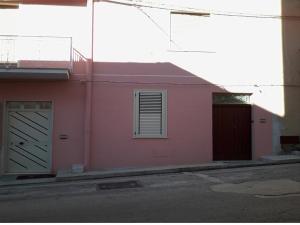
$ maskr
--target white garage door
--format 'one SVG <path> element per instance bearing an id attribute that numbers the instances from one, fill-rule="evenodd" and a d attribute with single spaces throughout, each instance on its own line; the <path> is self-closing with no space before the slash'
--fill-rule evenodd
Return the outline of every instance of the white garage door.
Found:
<path id="1" fill-rule="evenodd" d="M 51 111 L 51 102 L 7 102 L 7 130 L 6 134 L 7 138 L 7 173 L 14 173 L 25 174 L 28 173 L 47 173 L 51 171 L 51 126 L 52 122 Z"/>

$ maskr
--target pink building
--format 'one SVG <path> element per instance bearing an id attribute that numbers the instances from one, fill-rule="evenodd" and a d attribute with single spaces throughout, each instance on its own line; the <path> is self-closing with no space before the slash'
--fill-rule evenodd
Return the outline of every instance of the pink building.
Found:
<path id="1" fill-rule="evenodd" d="M 277 154 L 280 150 L 279 140 L 282 133 L 279 120 L 284 117 L 284 99 L 283 70 L 281 2 L 276 0 L 269 2 L 274 7 L 272 12 L 269 5 L 256 7 L 252 0 L 245 6 L 238 3 L 230 11 L 223 5 L 213 5 L 207 1 L 194 5 L 195 1 L 158 4 L 147 3 L 133 4 L 128 1 L 58 1 L 24 0 L 18 9 L 3 9 L 3 17 L 7 18 L 0 36 L 0 137 L 2 174 L 55 173 L 59 170 L 82 168 L 86 170 L 207 163 L 216 160 L 246 160 L 257 159 L 264 155 Z M 279 15 L 275 20 L 271 15 Z M 263 35 L 257 37 L 258 32 Z"/>

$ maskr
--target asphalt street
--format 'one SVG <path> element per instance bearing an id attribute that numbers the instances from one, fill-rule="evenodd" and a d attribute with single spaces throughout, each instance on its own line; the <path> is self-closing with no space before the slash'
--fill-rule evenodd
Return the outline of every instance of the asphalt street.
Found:
<path id="1" fill-rule="evenodd" d="M 0 222 L 300 222 L 300 164 L 292 164 L 217 170 L 169 174 L 128 177 L 70 182 L 63 182 L 51 184 L 20 186 L 0 189 Z"/>

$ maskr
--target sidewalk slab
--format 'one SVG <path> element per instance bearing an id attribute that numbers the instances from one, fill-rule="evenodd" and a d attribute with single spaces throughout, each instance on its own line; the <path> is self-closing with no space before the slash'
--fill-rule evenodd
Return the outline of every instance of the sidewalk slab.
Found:
<path id="1" fill-rule="evenodd" d="M 280 162 L 282 163 L 287 162 L 291 162 L 300 160 L 300 156 L 298 155 L 268 155 L 270 156 L 265 156 L 261 157 L 262 160 L 272 162 Z"/>
<path id="2" fill-rule="evenodd" d="M 0 177 L 0 187 L 20 186 L 24 185 L 45 184 L 74 181 L 97 179 L 113 178 L 122 177 L 139 176 L 161 174 L 165 174 L 185 172 L 192 172 L 209 170 L 226 169 L 248 167 L 263 166 L 284 164 L 295 163 L 300 163 L 300 156 L 290 155 L 278 155 L 276 156 L 265 156 L 260 159 L 262 160 L 236 161 L 219 161 L 215 162 L 192 165 L 168 166 L 161 167 L 139 168 L 126 168 L 109 170 L 93 171 L 84 172 L 80 173 L 76 173 L 69 171 L 59 171 L 55 178 L 45 178 L 22 180 L 18 180 L 4 176 Z"/>
<path id="3" fill-rule="evenodd" d="M 39 184 L 55 182 L 57 180 L 54 178 L 45 178 L 33 179 L 23 180 L 9 179 L 11 180 L 3 179 L 0 175 L 0 187 L 16 186 L 21 185 Z"/>
<path id="4" fill-rule="evenodd" d="M 160 174 L 176 173 L 185 172 L 191 172 L 208 170 L 225 169 L 261 166 L 274 165 L 290 163 L 300 163 L 300 157 L 296 158 L 296 157 L 292 158 L 278 157 L 280 158 L 265 160 L 260 160 L 238 161 L 221 161 L 203 164 L 174 166 L 161 167 L 141 168 L 123 169 L 104 171 L 95 171 L 79 173 L 63 172 L 57 174 L 56 181 L 72 181 L 90 179 L 102 179 L 106 178 L 138 176 Z"/>
<path id="5" fill-rule="evenodd" d="M 292 151 L 291 154 L 293 155 L 300 156 L 300 151 L 298 150 L 296 151 Z"/>
<path id="6" fill-rule="evenodd" d="M 214 163 L 209 163 L 193 165 L 170 166 L 159 167 L 139 168 L 129 168 L 117 169 L 104 171 L 93 171 L 80 173 L 64 172 L 58 172 L 56 179 L 58 181 L 65 181 L 85 179 L 92 179 L 111 178 L 115 177 L 134 176 L 161 174 L 181 172 L 189 172 L 201 170 L 207 170 L 221 168 L 226 167 L 226 164 L 222 162 L 212 162 Z"/>

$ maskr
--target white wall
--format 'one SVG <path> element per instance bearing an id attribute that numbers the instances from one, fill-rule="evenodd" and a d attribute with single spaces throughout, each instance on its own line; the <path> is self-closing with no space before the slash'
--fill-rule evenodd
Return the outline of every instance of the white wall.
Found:
<path id="1" fill-rule="evenodd" d="M 264 87 L 271 85 L 283 85 L 282 40 L 281 20 L 277 18 L 271 18 L 267 15 L 278 17 L 281 13 L 281 0 L 248 0 L 240 1 L 236 0 L 216 1 L 209 0 L 193 1 L 166 1 L 152 3 L 145 1 L 147 5 L 185 10 L 189 8 L 211 13 L 210 17 L 204 17 L 177 15 L 173 15 L 170 23 L 170 11 L 168 10 L 129 6 L 100 2 L 95 4 L 95 61 L 124 62 L 170 62 L 214 84 L 224 85 L 227 90 L 237 92 L 249 92 L 254 93 L 252 97 L 254 103 L 277 115 L 284 116 L 283 89 L 280 87 Z M 179 40 L 180 47 L 173 43 Z"/>
<path id="2" fill-rule="evenodd" d="M 283 84 L 282 34 L 281 20 L 277 18 L 261 18 L 269 15 L 278 17 L 281 13 L 281 0 L 228 0 L 224 1 L 212 0 L 163 0 L 159 1 L 136 1 L 145 5 L 170 9 L 209 12 L 211 17 L 205 17 L 174 15 L 170 16 L 170 10 L 141 7 L 141 8 L 102 2 L 95 2 L 95 36 L 94 61 L 123 62 L 170 62 L 214 84 L 223 85 L 228 91 L 255 93 L 252 97 L 255 103 L 277 115 L 284 116 L 283 89 L 279 87 L 270 88 L 265 86 Z M 90 56 L 91 18 L 91 7 L 83 7 L 51 6 L 33 5 L 20 5 L 19 10 L 0 10 L 0 34 L 67 36 L 73 37 L 73 46 L 85 56 Z M 270 97 L 278 100 L 270 102 Z"/>
<path id="3" fill-rule="evenodd" d="M 137 1 L 150 6 L 173 9 L 194 10 L 210 13 L 210 17 L 180 16 L 173 16 L 170 22 L 170 10 L 144 7 L 139 8 L 135 7 L 101 2 L 95 2 L 95 32 L 94 61 L 99 62 L 170 62 L 195 75 L 220 86 L 231 92 L 249 92 L 253 103 L 280 117 L 285 116 L 283 80 L 282 21 L 277 17 L 281 15 L 281 0 L 275 0 L 172 0 L 148 1 Z M 0 34 L 42 35 L 73 36 L 74 47 L 87 57 L 90 53 L 91 17 L 91 7 L 39 6 L 21 5 L 19 10 L 0 10 Z M 274 133 L 278 135 L 282 132 L 278 130 Z M 181 42 L 178 46 L 173 42 Z"/>
<path id="4" fill-rule="evenodd" d="M 85 55 L 90 55 L 90 45 L 91 29 L 90 22 L 91 18 L 90 13 L 90 7 L 55 6 L 39 5 L 22 5 L 22 3 L 18 9 L 8 9 L 0 10 L 0 35 L 14 35 L 47 36 L 72 37 L 73 41 L 73 46 Z"/>

